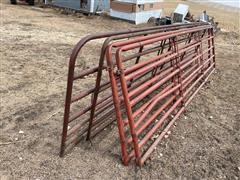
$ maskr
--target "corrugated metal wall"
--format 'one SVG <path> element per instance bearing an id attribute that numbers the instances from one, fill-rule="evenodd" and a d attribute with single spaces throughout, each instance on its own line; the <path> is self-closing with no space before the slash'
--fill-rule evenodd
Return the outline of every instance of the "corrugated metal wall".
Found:
<path id="1" fill-rule="evenodd" d="M 93 13 L 97 11 L 109 11 L 110 4 L 109 0 L 47 0 L 47 4 L 48 4 L 61 7 L 68 8 L 75 10 L 85 11 Z"/>

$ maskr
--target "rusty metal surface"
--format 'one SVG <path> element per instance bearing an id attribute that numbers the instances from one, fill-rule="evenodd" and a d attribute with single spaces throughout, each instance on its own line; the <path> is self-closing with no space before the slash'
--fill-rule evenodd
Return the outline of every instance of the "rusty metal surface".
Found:
<path id="1" fill-rule="evenodd" d="M 213 38 L 212 27 L 204 23 L 193 23 L 195 24 L 177 25 L 173 25 L 157 27 L 91 35 L 85 37 L 74 47 L 69 64 L 68 81 L 67 88 L 60 156 L 62 156 L 69 150 L 77 144 L 81 139 L 85 137 L 89 140 L 108 126 L 117 119 L 123 162 L 126 166 L 134 156 L 137 164 L 141 166 L 149 156 L 155 147 L 178 117 L 192 98 L 204 83 L 209 75 L 215 69 L 214 43 Z M 88 69 L 78 74 L 75 73 L 77 67 L 75 67 L 77 57 L 81 49 L 87 42 L 102 38 L 101 53 L 97 66 Z M 74 92 L 73 88 L 74 82 L 91 77 L 93 74 L 96 79 L 92 87 L 84 91 Z M 83 101 L 81 100 L 89 101 L 89 105 L 82 108 L 73 109 L 74 104 Z M 103 75 L 103 70 L 107 70 L 109 76 Z"/>
<path id="2" fill-rule="evenodd" d="M 118 115 L 118 122 L 124 122 L 128 128 L 122 128 L 122 124 L 118 125 L 123 138 L 121 141 L 125 147 L 123 157 L 124 164 L 128 164 L 129 159 L 135 154 L 136 163 L 141 166 L 149 156 L 160 140 L 167 132 L 170 127 L 169 122 L 172 116 L 172 122 L 174 122 L 184 109 L 205 81 L 208 76 L 213 72 L 215 64 L 214 57 L 214 46 L 212 42 L 213 38 L 211 25 L 192 28 L 160 33 L 137 38 L 131 40 L 114 43 L 109 46 L 107 52 L 108 67 L 110 76 L 114 76 L 110 79 L 116 79 L 111 81 L 115 103 L 119 107 L 116 107 L 116 114 L 120 112 L 120 101 L 123 99 L 127 114 L 126 120 L 123 119 L 123 114 Z M 161 55 L 155 55 L 150 58 L 145 55 L 144 59 L 139 63 L 134 65 L 124 64 L 125 54 L 137 48 L 150 48 L 155 43 L 166 41 L 169 41 L 169 46 L 165 47 Z M 136 78 L 148 72 L 152 77 L 150 80 L 146 79 L 137 87 L 129 90 L 128 85 L 132 79 Z M 115 54 L 117 66 L 117 70 L 114 70 L 112 63 L 112 54 Z M 154 77 L 151 72 L 157 68 L 161 70 Z M 121 88 L 117 88 L 116 80 L 120 78 Z M 134 148 L 129 150 L 128 144 L 132 144 Z M 178 41 L 182 38 L 185 39 L 185 42 Z M 163 69 L 162 65 L 166 66 Z M 128 59 L 129 61 L 134 59 Z"/>

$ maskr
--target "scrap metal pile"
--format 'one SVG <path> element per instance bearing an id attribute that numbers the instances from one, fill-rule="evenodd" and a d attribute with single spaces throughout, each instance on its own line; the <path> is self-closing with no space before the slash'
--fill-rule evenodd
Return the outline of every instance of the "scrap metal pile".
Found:
<path id="1" fill-rule="evenodd" d="M 218 26 L 218 22 L 215 22 L 214 17 L 209 16 L 206 11 L 206 10 L 203 11 L 198 18 L 194 18 L 194 15 L 190 13 L 189 8 L 189 6 L 185 4 L 178 4 L 177 8 L 174 11 L 171 15 L 172 16 L 163 16 L 159 18 L 153 18 L 155 17 L 150 18 L 148 22 L 150 23 L 154 23 L 156 25 L 163 25 L 179 23 L 184 23 L 203 22 L 207 22 L 213 26 L 214 30 L 214 32 L 216 32 L 220 31 L 220 28 Z"/>
<path id="2" fill-rule="evenodd" d="M 69 66 L 67 90 L 66 97 L 61 149 L 60 156 L 62 156 L 82 139 L 85 138 L 89 140 L 98 134 L 115 121 L 117 121 L 118 130 L 122 155 L 123 164 L 127 166 L 131 159 L 135 159 L 137 165 L 142 166 L 154 150 L 157 145 L 175 122 L 215 69 L 215 60 L 213 27 L 207 23 L 190 23 L 175 25 L 159 26 L 148 28 L 90 35 L 83 38 L 74 48 L 70 59 Z M 101 54 L 97 66 L 85 70 L 77 74 L 76 60 L 81 49 L 89 42 L 96 40 L 101 43 Z M 96 77 L 93 87 L 86 90 L 74 90 L 73 86 L 76 85 L 81 89 L 81 81 Z M 74 108 L 74 103 L 80 103 L 88 101 L 89 106 L 84 105 L 82 108 Z"/>

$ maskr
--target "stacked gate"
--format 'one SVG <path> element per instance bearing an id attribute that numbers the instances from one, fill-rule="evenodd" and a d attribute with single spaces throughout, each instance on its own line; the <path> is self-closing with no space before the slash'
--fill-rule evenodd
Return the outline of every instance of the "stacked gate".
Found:
<path id="1" fill-rule="evenodd" d="M 204 84 L 215 68 L 214 38 L 212 26 L 204 23 L 194 23 L 183 25 L 173 25 L 119 32 L 91 35 L 84 38 L 76 45 L 70 58 L 67 90 L 63 128 L 61 150 L 60 155 L 63 156 L 65 152 L 75 146 L 81 139 L 85 137 L 89 140 L 113 122 L 117 121 L 121 146 L 123 164 L 127 165 L 131 159 L 135 159 L 137 165 L 143 165 L 145 161 L 194 96 Z M 76 60 L 79 52 L 88 41 L 103 39 L 104 41 L 101 46 L 101 54 L 97 66 L 88 69 L 77 74 Z M 86 81 L 86 79 L 91 79 L 92 88 L 88 88 L 86 91 L 74 92 L 73 85 L 81 80 Z M 80 101 L 89 102 L 88 106 L 74 108 L 75 103 L 82 103 Z"/>

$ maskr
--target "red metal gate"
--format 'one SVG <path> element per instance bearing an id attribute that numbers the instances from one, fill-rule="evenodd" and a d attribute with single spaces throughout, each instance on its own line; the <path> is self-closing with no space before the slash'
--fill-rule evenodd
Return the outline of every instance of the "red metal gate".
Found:
<path id="1" fill-rule="evenodd" d="M 204 83 L 214 69 L 215 64 L 213 34 L 212 27 L 204 23 L 194 23 L 196 24 L 178 25 L 173 25 L 161 27 L 157 27 L 112 33 L 100 34 L 88 36 L 82 39 L 74 49 L 69 64 L 69 70 L 62 139 L 61 150 L 60 155 L 63 156 L 64 152 L 73 147 L 81 138 L 86 136 L 88 140 L 93 137 L 114 121 L 113 115 L 116 114 L 121 144 L 123 162 L 126 166 L 132 157 L 136 157 L 136 161 L 138 165 L 142 165 L 154 148 Z M 102 46 L 102 50 L 98 66 L 90 68 L 79 74 L 75 74 L 76 69 L 75 64 L 77 56 L 82 47 L 90 40 L 106 38 Z M 73 88 L 73 82 L 88 78 L 94 79 L 91 77 L 96 76 L 93 87 L 72 96 Z M 79 111 L 79 107 L 75 108 L 77 112 L 74 112 L 74 104 L 83 100 L 88 101 L 89 105 Z M 109 77 L 103 72 L 104 68 L 108 71 Z M 107 64 L 103 62 L 106 54 Z M 174 116 L 171 121 L 168 116 Z"/>
<path id="2" fill-rule="evenodd" d="M 179 116 L 187 105 L 213 71 L 215 66 L 215 62 L 212 27 L 208 26 L 197 27 L 168 32 L 166 32 L 114 43 L 107 47 L 107 57 L 109 73 L 111 78 L 111 82 L 115 106 L 122 145 L 123 157 L 124 164 L 127 164 L 130 158 L 135 155 L 137 164 L 142 165 L 156 146 Z M 157 42 L 163 45 L 160 53 L 155 54 L 150 50 L 155 48 Z M 126 117 L 121 112 L 120 104 L 124 102 Z M 141 62 L 134 64 L 135 57 L 140 57 L 141 54 Z M 140 53 L 135 53 L 137 48 L 145 49 Z M 121 87 L 116 84 L 119 79 Z M 113 56 L 116 63 L 114 67 Z M 133 83 L 132 80 L 139 79 Z M 164 45 L 167 41 L 169 45 Z"/>

